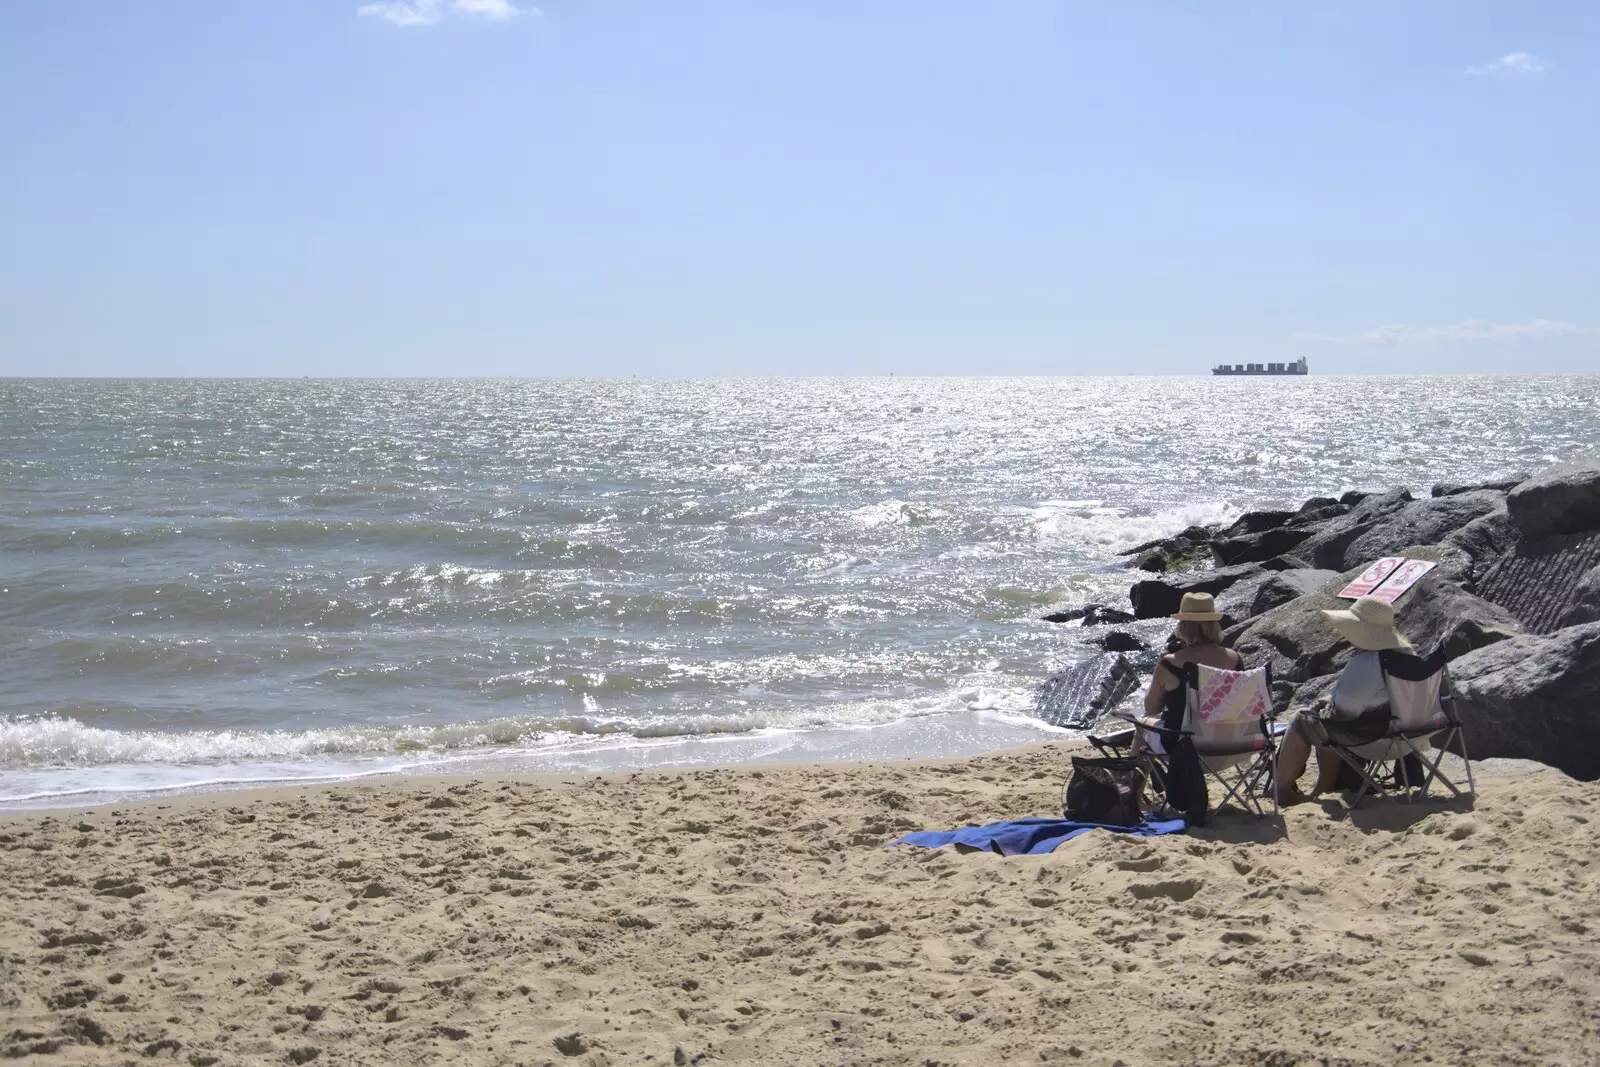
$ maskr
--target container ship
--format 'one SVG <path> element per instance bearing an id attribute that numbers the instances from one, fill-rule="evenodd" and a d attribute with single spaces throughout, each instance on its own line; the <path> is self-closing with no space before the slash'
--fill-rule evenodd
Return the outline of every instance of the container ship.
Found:
<path id="1" fill-rule="evenodd" d="M 1286 363 L 1270 363 L 1222 364 L 1213 368 L 1212 374 L 1222 376 L 1234 376 L 1278 375 L 1301 376 L 1309 374 L 1308 363 L 1304 357 L 1294 362 Z"/>

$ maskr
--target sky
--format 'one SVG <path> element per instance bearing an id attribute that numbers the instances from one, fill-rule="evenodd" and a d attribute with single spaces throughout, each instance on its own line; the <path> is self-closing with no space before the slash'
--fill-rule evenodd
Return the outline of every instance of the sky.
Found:
<path id="1" fill-rule="evenodd" d="M 5 0 L 0 26 L 0 375 L 1185 374 L 1222 362 L 1309 359 L 1313 373 L 1600 370 L 1600 3 L 1409 0 L 1405 3 L 850 0 L 199 0 Z"/>

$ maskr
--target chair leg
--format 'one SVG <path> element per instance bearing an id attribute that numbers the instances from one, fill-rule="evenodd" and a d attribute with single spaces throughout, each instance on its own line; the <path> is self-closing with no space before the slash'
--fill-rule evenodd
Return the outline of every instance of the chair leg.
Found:
<path id="1" fill-rule="evenodd" d="M 1363 766 L 1363 762 L 1341 746 L 1336 745 L 1329 746 L 1342 761 L 1356 771 L 1362 782 L 1356 793 L 1349 803 L 1350 807 L 1355 808 L 1369 792 L 1376 798 L 1394 802 L 1392 794 L 1381 785 L 1368 767 Z"/>
<path id="2" fill-rule="evenodd" d="M 1458 798 L 1464 795 L 1457 785 L 1442 771 L 1442 763 L 1453 743 L 1459 745 L 1466 768 L 1468 784 L 1468 793 L 1475 794 L 1475 790 L 1470 761 L 1466 755 L 1465 744 L 1460 725 L 1447 729 L 1443 744 L 1436 746 L 1434 756 L 1431 760 L 1417 748 L 1413 742 L 1407 742 L 1428 770 L 1422 791 L 1426 795 L 1433 782 L 1438 781 L 1451 791 L 1452 796 Z"/>

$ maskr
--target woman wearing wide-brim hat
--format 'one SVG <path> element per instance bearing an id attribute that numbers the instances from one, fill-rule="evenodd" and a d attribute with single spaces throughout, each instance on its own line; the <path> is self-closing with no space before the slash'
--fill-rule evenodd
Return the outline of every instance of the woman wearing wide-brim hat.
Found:
<path id="1" fill-rule="evenodd" d="M 1387 725 L 1390 700 L 1379 653 L 1390 650 L 1411 651 L 1411 645 L 1396 627 L 1393 605 L 1371 596 L 1356 599 L 1348 609 L 1321 612 L 1341 636 L 1358 650 L 1341 671 L 1325 704 L 1296 714 L 1279 748 L 1275 772 L 1279 806 L 1306 800 L 1296 785 L 1313 751 L 1317 754 L 1318 774 L 1312 796 L 1335 791 L 1340 761 L 1326 746 L 1329 723 L 1356 724 L 1368 719 Z"/>
<path id="2" fill-rule="evenodd" d="M 1170 731 L 1181 731 L 1186 704 L 1181 668 L 1190 663 L 1199 663 L 1222 670 L 1241 670 L 1243 660 L 1238 653 L 1222 646 L 1221 615 L 1210 593 L 1184 593 L 1177 615 L 1176 636 L 1183 646 L 1178 651 L 1160 658 L 1146 693 L 1144 703 L 1146 714 L 1151 720 L 1160 719 L 1160 725 Z"/>

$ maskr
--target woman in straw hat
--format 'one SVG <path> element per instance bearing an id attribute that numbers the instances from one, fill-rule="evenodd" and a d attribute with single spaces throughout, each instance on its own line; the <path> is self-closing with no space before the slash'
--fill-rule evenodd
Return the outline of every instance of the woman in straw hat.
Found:
<path id="1" fill-rule="evenodd" d="M 1181 675 L 1183 666 L 1190 663 L 1199 663 L 1218 669 L 1241 670 L 1242 658 L 1238 653 L 1222 646 L 1221 615 L 1210 593 L 1184 593 L 1180 603 L 1176 636 L 1183 646 L 1179 651 L 1161 657 L 1145 696 L 1145 711 L 1150 720 L 1172 731 L 1181 730 L 1186 701 Z"/>
<path id="2" fill-rule="evenodd" d="M 1296 785 L 1315 749 L 1319 770 L 1312 796 L 1336 790 L 1340 760 L 1325 747 L 1330 724 L 1338 724 L 1345 730 L 1372 728 L 1380 733 L 1389 727 L 1389 697 L 1379 653 L 1386 650 L 1411 651 L 1411 644 L 1396 630 L 1393 605 L 1371 596 L 1356 599 L 1348 610 L 1323 610 L 1324 615 L 1345 640 L 1359 650 L 1342 669 L 1326 702 L 1295 715 L 1278 751 L 1275 775 L 1280 806 L 1307 800 Z"/>

